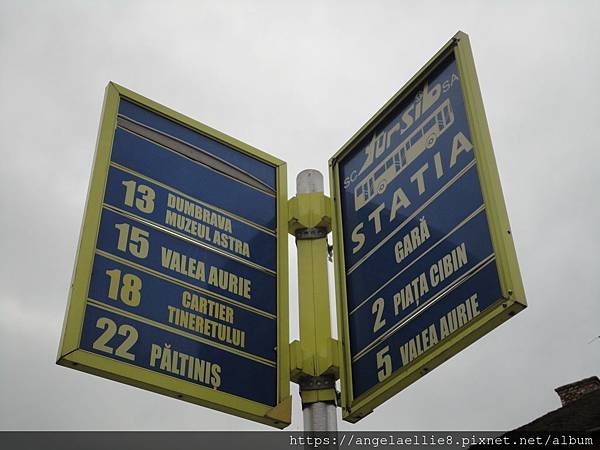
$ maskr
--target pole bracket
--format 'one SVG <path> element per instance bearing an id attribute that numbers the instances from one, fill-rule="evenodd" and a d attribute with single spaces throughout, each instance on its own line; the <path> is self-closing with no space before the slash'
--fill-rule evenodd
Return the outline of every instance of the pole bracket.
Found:
<path id="1" fill-rule="evenodd" d="M 339 379 L 339 364 L 338 343 L 337 339 L 329 338 L 329 343 L 327 350 L 321 347 L 321 351 L 326 350 L 320 355 L 316 355 L 310 354 L 302 348 L 301 342 L 297 340 L 290 343 L 289 347 L 290 369 L 290 380 L 300 385 L 302 380 L 313 377 L 333 377 L 334 381 Z M 315 375 L 316 358 L 321 358 L 320 366 L 325 369 L 321 372 Z M 327 365 L 328 361 L 331 364 Z"/>
<path id="2" fill-rule="evenodd" d="M 297 236 L 298 231 L 315 229 L 325 230 L 327 233 L 331 231 L 331 214 L 332 208 L 331 203 L 331 199 L 320 192 L 312 192 L 314 193 L 300 194 L 288 200 L 288 232 L 293 235 Z M 319 239 L 326 236 L 310 237 L 307 239 Z"/>
<path id="3" fill-rule="evenodd" d="M 298 380 L 303 408 L 307 405 L 315 403 L 324 402 L 331 403 L 335 405 L 339 405 L 338 395 L 339 394 L 335 387 L 335 383 L 336 377 L 331 374 L 326 375 L 316 376 L 306 376 L 302 377 Z"/>
<path id="4" fill-rule="evenodd" d="M 299 381 L 300 391 L 311 391 L 316 390 L 331 389 L 335 388 L 335 377 L 332 375 L 323 375 L 319 376 L 311 376 L 301 377 Z"/>
<path id="5" fill-rule="evenodd" d="M 314 227 L 310 228 L 306 228 L 295 230 L 295 236 L 296 240 L 308 240 L 321 239 L 326 237 L 328 233 L 327 229 L 323 227 Z"/>

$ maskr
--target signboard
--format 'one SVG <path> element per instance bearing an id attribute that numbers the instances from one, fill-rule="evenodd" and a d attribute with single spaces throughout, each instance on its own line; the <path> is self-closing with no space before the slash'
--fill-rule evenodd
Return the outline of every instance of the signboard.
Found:
<path id="1" fill-rule="evenodd" d="M 340 339 L 344 367 L 341 374 L 344 419 L 355 423 L 384 401 L 525 307 L 526 303 L 468 39 L 464 33 L 459 33 L 330 160 L 334 206 L 334 232 Z"/>
<path id="2" fill-rule="evenodd" d="M 71 291 L 58 358 L 60 364 L 281 428 L 290 424 L 291 400 L 289 392 L 287 268 L 286 163 L 110 82 L 107 89 L 102 120 Z"/>

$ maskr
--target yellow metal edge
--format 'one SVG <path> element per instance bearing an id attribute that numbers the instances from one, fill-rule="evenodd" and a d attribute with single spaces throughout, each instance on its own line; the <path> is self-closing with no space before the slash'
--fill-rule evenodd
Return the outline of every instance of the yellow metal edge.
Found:
<path id="1" fill-rule="evenodd" d="M 78 349 L 79 345 L 88 290 L 93 262 L 97 236 L 100 224 L 101 208 L 108 172 L 117 113 L 119 105 L 119 92 L 110 83 L 106 88 L 96 146 L 83 216 L 72 278 L 59 346 L 57 359 Z"/>
<path id="2" fill-rule="evenodd" d="M 424 354 L 405 367 L 399 370 L 387 380 L 377 385 L 371 390 L 358 397 L 350 407 L 343 409 L 342 416 L 343 420 L 354 423 L 371 413 L 374 409 L 420 378 L 470 345 L 506 321 L 524 308 L 523 304 L 510 300 L 499 299 L 494 306 L 487 310 L 477 319 L 456 332 L 456 334 Z"/>
<path id="3" fill-rule="evenodd" d="M 336 402 L 336 393 L 334 389 L 324 389 L 322 390 L 309 390 L 301 391 L 300 394 L 303 405 L 320 402 Z"/>
<path id="4" fill-rule="evenodd" d="M 353 401 L 352 375 L 348 317 L 349 317 L 346 301 L 345 258 L 343 250 L 343 231 L 341 217 L 341 208 L 339 176 L 339 164 L 333 158 L 329 161 L 330 195 L 333 203 L 332 208 L 332 226 L 334 261 L 334 271 L 336 302 L 338 337 L 338 349 L 339 371 L 341 398 L 341 406 L 343 411 L 348 411 Z"/>
<path id="5" fill-rule="evenodd" d="M 314 305 L 313 298 L 316 296 L 315 289 L 316 282 L 313 283 L 313 272 L 309 270 L 301 270 L 301 268 L 310 268 L 313 262 L 312 247 L 312 241 L 308 240 L 300 240 L 296 241 L 297 249 L 298 281 L 299 334 L 300 340 L 300 350 L 299 354 L 302 358 L 300 364 L 303 368 L 304 373 L 311 376 L 317 376 L 317 363 L 316 359 L 317 335 L 316 330 Z M 303 303 L 303 299 L 310 299 L 310 302 Z"/>
<path id="6" fill-rule="evenodd" d="M 319 376 L 328 373 L 332 373 L 335 362 L 335 357 L 331 352 L 331 321 L 327 261 L 328 247 L 327 239 L 316 239 L 307 241 L 311 247 L 311 252 L 313 257 L 312 276 L 315 291 L 313 307 L 314 309 L 314 319 L 316 350 L 315 360 L 316 366 L 316 371 L 315 375 Z M 318 261 L 322 262 L 321 268 L 319 268 Z M 326 288 L 321 290 L 319 287 Z"/>
<path id="7" fill-rule="evenodd" d="M 287 185 L 287 165 L 284 163 L 277 168 L 277 236 L 278 270 L 278 291 L 277 295 L 278 313 L 278 321 L 277 325 L 278 333 L 278 349 L 277 353 L 278 377 L 278 385 L 277 389 L 279 402 L 283 401 L 290 396 L 290 364 L 289 341 L 289 279 L 288 256 L 288 236 Z"/>
<path id="8" fill-rule="evenodd" d="M 526 306 L 526 298 L 507 212 L 489 130 L 469 39 L 465 33 L 460 32 L 455 36 L 457 43 L 455 50 L 455 54 L 471 136 L 473 143 L 478 173 L 487 214 L 492 242 L 496 255 L 502 293 L 505 298 L 509 298 Z"/>
<path id="9" fill-rule="evenodd" d="M 292 397 L 293 396 L 289 395 L 274 407 L 268 411 L 265 415 L 267 417 L 274 420 L 277 428 L 283 429 L 291 424 Z"/>
<path id="10" fill-rule="evenodd" d="M 203 123 L 189 117 L 161 104 L 128 89 L 111 81 L 110 83 L 119 93 L 123 97 L 141 105 L 165 117 L 178 122 L 187 127 L 236 149 L 254 158 L 278 167 L 285 164 L 285 162 L 276 157 L 217 130 Z"/>
<path id="11" fill-rule="evenodd" d="M 299 379 L 303 374 L 303 363 L 302 350 L 299 340 L 293 340 L 289 345 L 290 371 L 290 380 L 296 383 L 299 383 Z"/>
<path id="12" fill-rule="evenodd" d="M 353 148 L 355 144 L 361 140 L 372 131 L 375 125 L 379 122 L 397 105 L 418 85 L 427 74 L 434 70 L 437 65 L 442 62 L 456 44 L 457 39 L 465 33 L 459 32 L 452 38 L 426 63 L 421 68 L 418 72 L 395 93 L 366 123 L 331 157 L 329 162 L 331 166 L 337 160 L 343 158 L 347 152 Z"/>
<path id="13" fill-rule="evenodd" d="M 235 396 L 230 394 L 206 387 L 198 386 L 186 381 L 111 359 L 82 350 L 77 350 L 59 359 L 57 363 L 66 367 L 72 368 L 105 378 L 199 405 L 278 428 L 283 428 L 289 424 L 280 420 L 279 416 L 271 418 L 273 407 Z M 128 376 L 119 375 L 126 372 Z"/>
<path id="14" fill-rule="evenodd" d="M 330 343 L 329 347 L 333 358 L 333 364 L 329 373 L 333 375 L 336 380 L 338 380 L 340 376 L 340 368 L 339 343 L 337 339 L 329 338 Z"/>

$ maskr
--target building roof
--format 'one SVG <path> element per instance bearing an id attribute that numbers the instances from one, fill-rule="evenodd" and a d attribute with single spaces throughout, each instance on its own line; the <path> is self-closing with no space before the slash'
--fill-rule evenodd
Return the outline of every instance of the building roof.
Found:
<path id="1" fill-rule="evenodd" d="M 552 411 L 525 425 L 513 430 L 513 432 L 563 431 L 600 431 L 600 389 L 585 394 L 580 398 L 569 403 L 556 410 Z"/>

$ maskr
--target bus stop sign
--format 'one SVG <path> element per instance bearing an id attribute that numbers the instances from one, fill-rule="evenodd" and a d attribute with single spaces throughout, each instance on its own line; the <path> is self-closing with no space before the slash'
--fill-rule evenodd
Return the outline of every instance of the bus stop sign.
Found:
<path id="1" fill-rule="evenodd" d="M 287 259 L 286 163 L 111 82 L 107 87 L 101 126 L 58 359 L 59 364 L 281 428 L 289 425 L 291 416 L 291 398 L 289 393 Z"/>
<path id="2" fill-rule="evenodd" d="M 340 347 L 344 363 L 341 375 L 343 419 L 354 422 L 371 412 L 374 408 L 525 307 L 526 303 L 468 38 L 460 31 L 330 160 L 332 195 L 334 202 L 334 238 Z"/>

